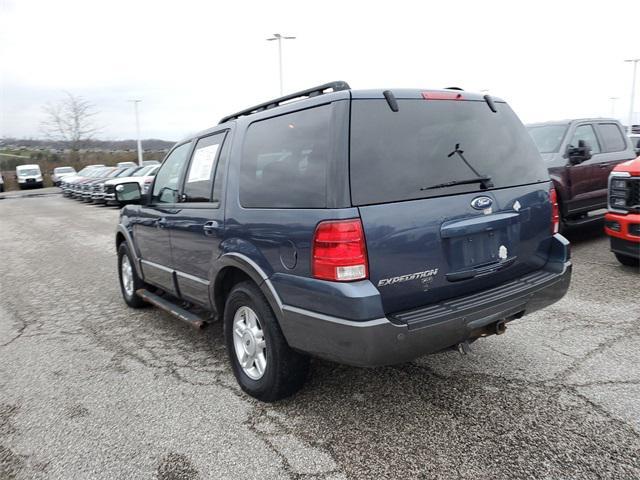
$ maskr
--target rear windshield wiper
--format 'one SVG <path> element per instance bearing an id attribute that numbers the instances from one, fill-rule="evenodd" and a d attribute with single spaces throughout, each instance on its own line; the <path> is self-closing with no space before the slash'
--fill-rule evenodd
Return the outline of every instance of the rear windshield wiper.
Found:
<path id="1" fill-rule="evenodd" d="M 491 177 L 487 176 L 482 176 L 471 179 L 461 180 L 456 180 L 435 185 L 427 187 L 421 187 L 420 189 L 421 191 L 435 189 L 444 188 L 452 186 L 469 184 L 480 183 L 482 189 L 487 189 L 493 187 L 493 185 L 491 182 Z"/>

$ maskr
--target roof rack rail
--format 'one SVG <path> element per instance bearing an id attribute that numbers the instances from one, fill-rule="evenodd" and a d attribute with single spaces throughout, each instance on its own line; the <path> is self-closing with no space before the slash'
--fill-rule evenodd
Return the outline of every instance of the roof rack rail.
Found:
<path id="1" fill-rule="evenodd" d="M 294 93 L 278 98 L 263 103 L 246 109 L 224 117 L 218 122 L 221 124 L 239 118 L 239 117 L 249 115 L 272 108 L 278 107 L 285 102 L 298 98 L 309 98 L 324 94 L 328 90 L 330 89 L 334 92 L 344 90 L 349 90 L 350 86 L 345 81 L 334 81 Z"/>

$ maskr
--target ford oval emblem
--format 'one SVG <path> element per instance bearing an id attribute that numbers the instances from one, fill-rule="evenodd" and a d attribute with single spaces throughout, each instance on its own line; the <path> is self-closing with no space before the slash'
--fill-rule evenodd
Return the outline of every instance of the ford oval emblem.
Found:
<path id="1" fill-rule="evenodd" d="M 479 196 L 481 197 L 477 197 L 472 200 L 471 205 L 474 209 L 480 210 L 484 210 L 491 207 L 493 202 L 494 201 L 490 198 L 486 196 Z"/>

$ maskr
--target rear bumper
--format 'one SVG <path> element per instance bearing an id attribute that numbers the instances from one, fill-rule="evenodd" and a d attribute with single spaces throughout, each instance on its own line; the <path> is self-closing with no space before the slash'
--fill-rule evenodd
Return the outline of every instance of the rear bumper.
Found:
<path id="1" fill-rule="evenodd" d="M 507 322 L 552 304 L 561 299 L 569 287 L 572 267 L 569 257 L 569 245 L 565 238 L 556 234 L 551 258 L 544 269 L 501 286 L 461 298 L 448 300 L 437 304 L 390 316 L 364 321 L 355 321 L 326 315 L 287 305 L 282 306 L 281 328 L 291 347 L 318 357 L 355 366 L 377 366 L 395 364 L 412 360 L 422 355 L 437 352 L 467 340 L 474 340 L 484 335 L 499 321 Z"/>
<path id="2" fill-rule="evenodd" d="M 39 188 L 43 187 L 43 181 L 36 181 L 28 182 L 24 181 L 20 182 L 19 180 L 18 185 L 20 189 L 31 188 Z"/>

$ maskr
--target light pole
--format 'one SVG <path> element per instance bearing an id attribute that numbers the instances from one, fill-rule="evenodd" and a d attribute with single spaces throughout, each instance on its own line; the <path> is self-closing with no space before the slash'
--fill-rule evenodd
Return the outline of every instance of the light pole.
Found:
<path id="1" fill-rule="evenodd" d="M 638 62 L 640 62 L 640 58 L 631 59 L 625 60 L 625 62 L 633 62 L 633 76 L 631 94 L 630 104 L 629 117 L 628 134 L 631 135 L 632 133 L 633 118 L 635 98 L 636 75 Z"/>
<path id="2" fill-rule="evenodd" d="M 138 165 L 142 166 L 143 162 L 143 158 L 141 142 L 140 136 L 139 119 L 138 104 L 143 100 L 135 99 L 134 100 L 130 100 L 134 105 L 135 114 L 136 128 L 137 147 Z"/>
<path id="3" fill-rule="evenodd" d="M 611 116 L 614 117 L 615 115 L 615 104 L 619 97 L 609 97 L 609 99 L 611 102 Z"/>
<path id="4" fill-rule="evenodd" d="M 283 93 L 283 77 L 282 54 L 282 40 L 292 40 L 296 38 L 295 36 L 284 36 L 276 32 L 272 37 L 267 39 L 267 41 L 273 41 L 277 40 L 278 42 L 279 69 L 279 74 L 280 94 L 282 97 Z"/>

